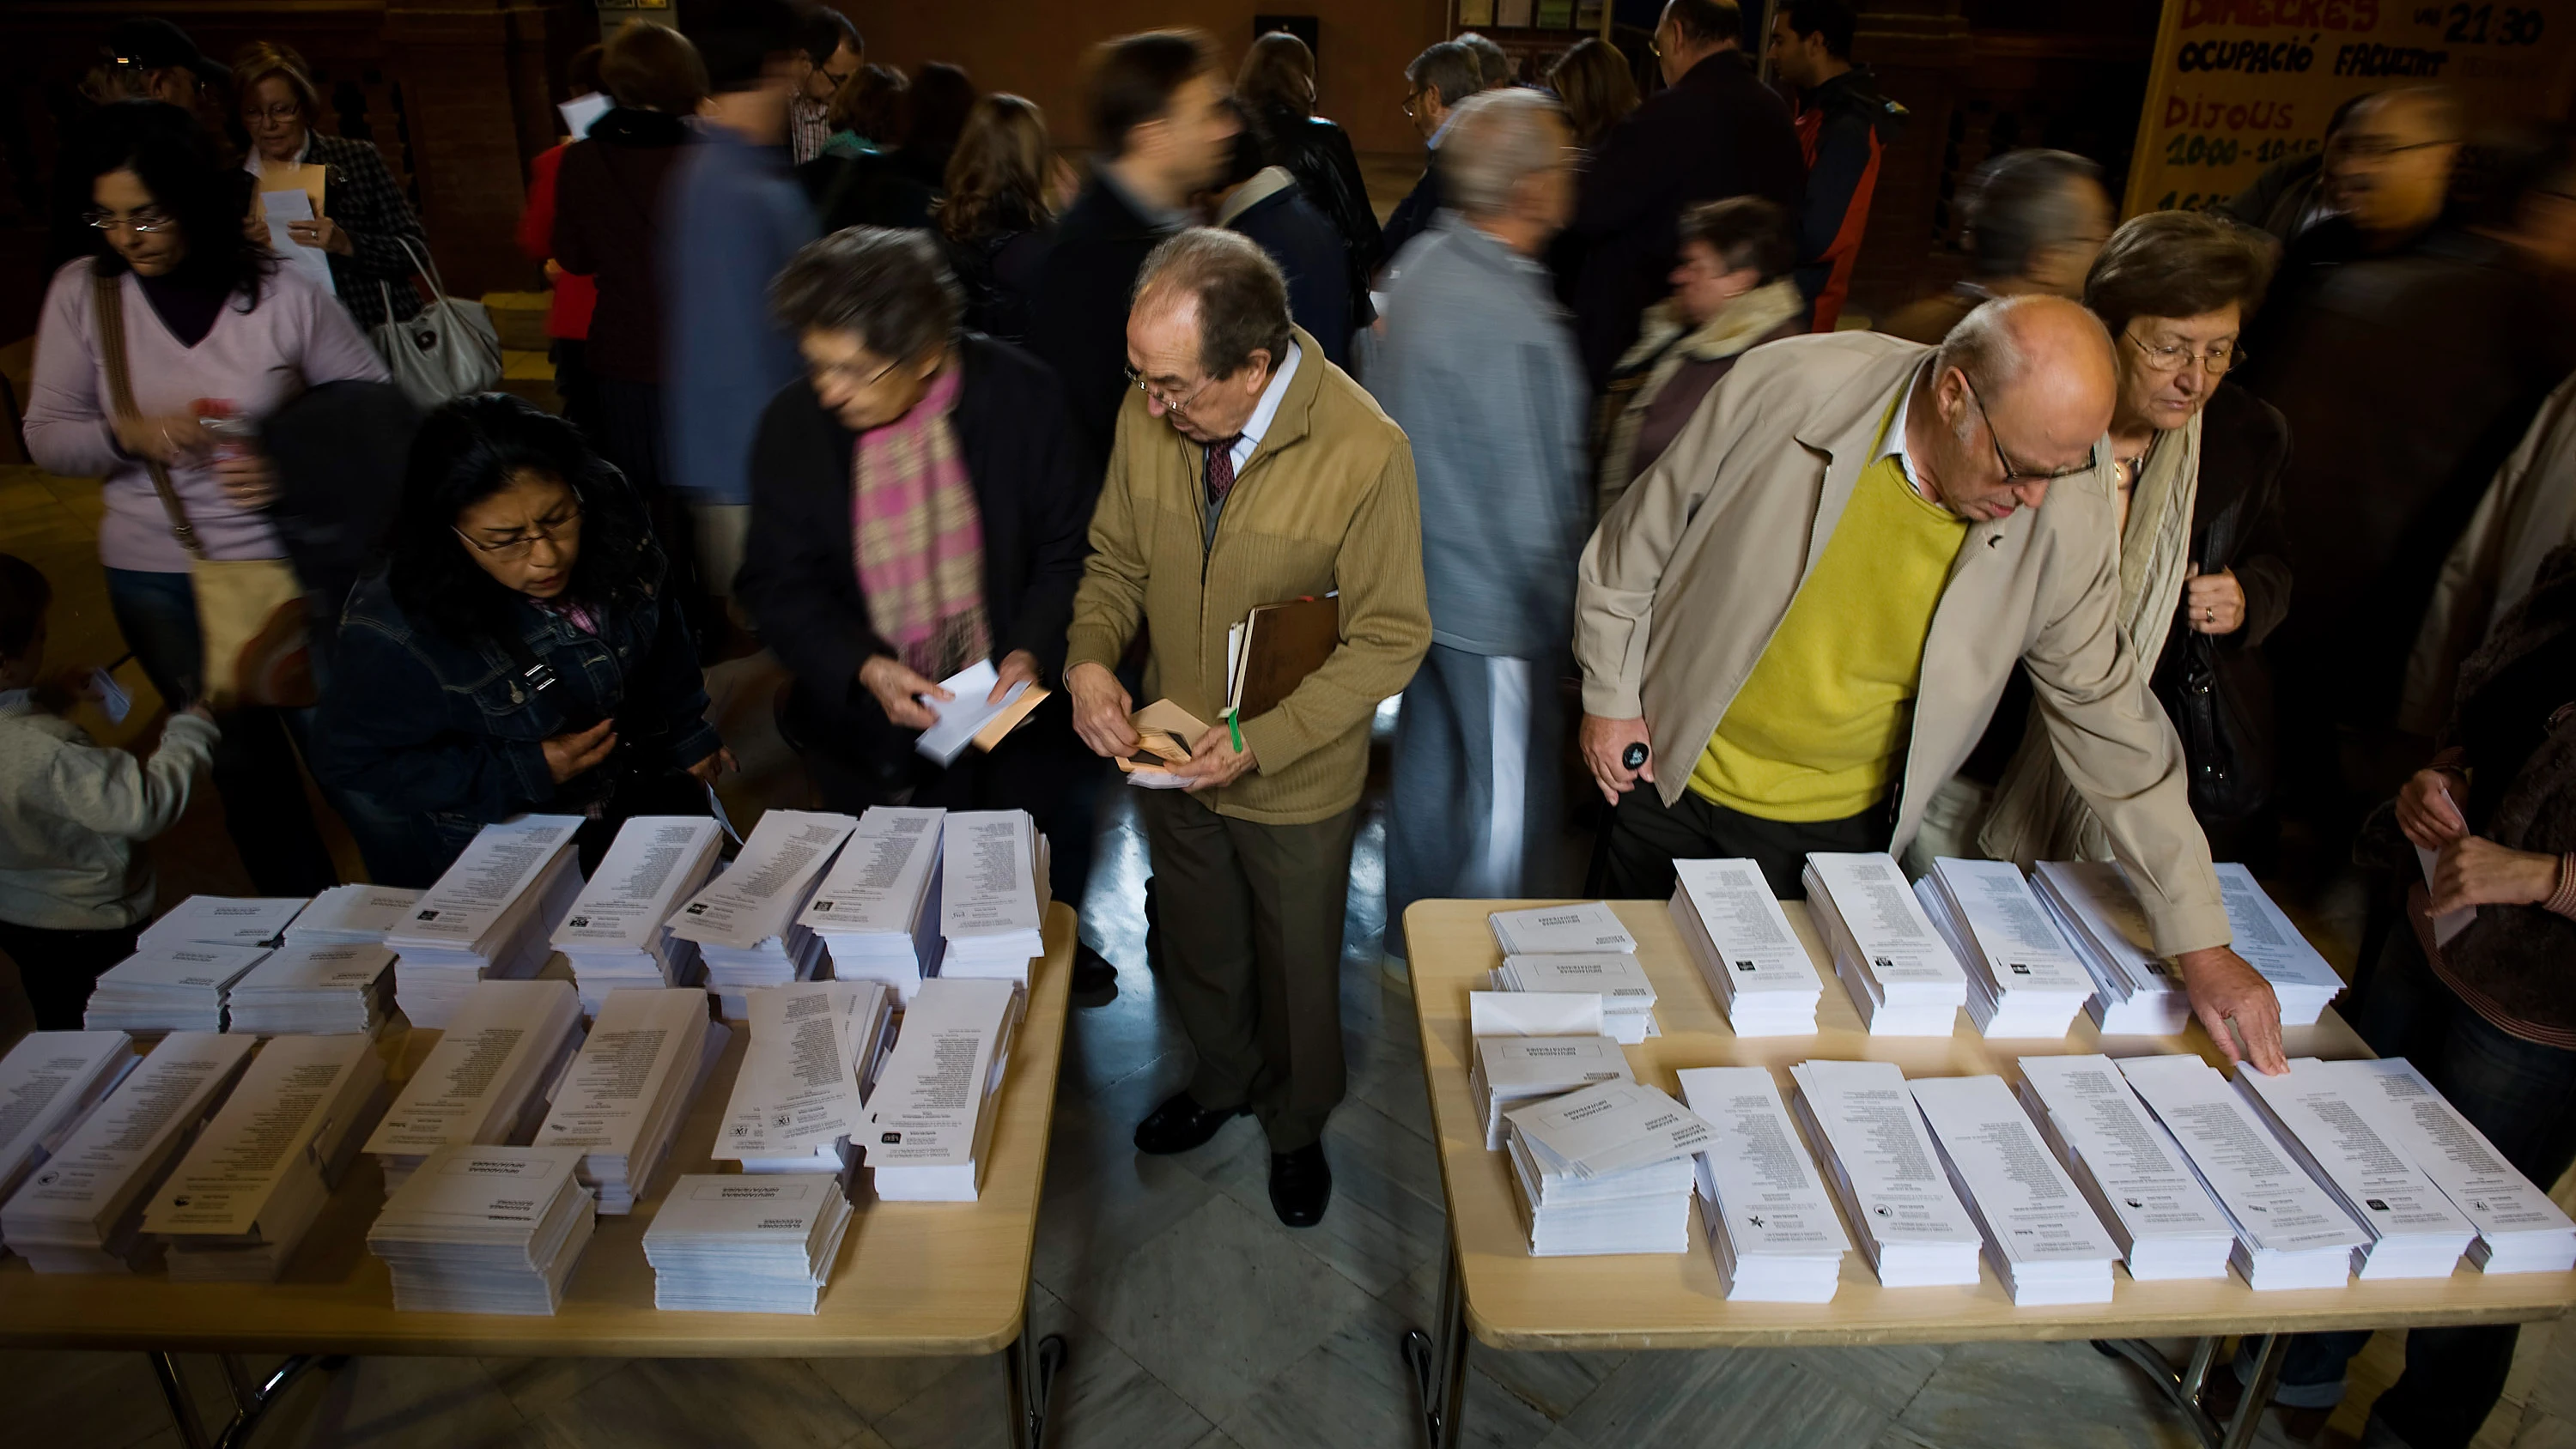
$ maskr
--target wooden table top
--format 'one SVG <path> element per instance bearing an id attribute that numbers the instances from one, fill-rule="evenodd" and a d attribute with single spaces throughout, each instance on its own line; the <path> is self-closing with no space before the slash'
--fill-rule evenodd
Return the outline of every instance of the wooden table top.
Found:
<path id="1" fill-rule="evenodd" d="M 2542 1320 L 2564 1314 L 2576 1298 L 2576 1273 L 2487 1276 L 2462 1263 L 2448 1279 L 2360 1283 L 2338 1290 L 2253 1292 L 2242 1280 L 2137 1283 L 2118 1268 L 2110 1305 L 2017 1308 L 1983 1261 L 1978 1287 L 1882 1288 L 1857 1248 L 1846 1257 L 1837 1297 L 1826 1305 L 1728 1303 L 1695 1205 L 1688 1254 L 1533 1259 L 1505 1153 L 1489 1151 L 1469 1091 L 1468 994 L 1502 958 L 1486 919 L 1490 912 L 1549 902 L 1440 900 L 1417 903 L 1404 917 L 1411 977 L 1444 1183 L 1472 1333 L 1490 1347 L 1521 1350 L 1593 1350 L 2180 1336 Z M 1808 1059 L 1893 1061 L 1910 1077 L 1996 1073 L 2017 1082 L 2016 1057 L 2052 1053 L 2133 1056 L 2193 1050 L 2223 1068 L 2223 1058 L 2196 1024 L 2182 1037 L 2100 1037 L 2083 1014 L 2064 1039 L 1986 1041 L 1962 1013 L 1949 1039 L 1868 1037 L 1799 901 L 1783 907 L 1824 979 L 1816 1037 L 1736 1038 L 1661 901 L 1618 901 L 1611 904 L 1639 945 L 1639 958 L 1657 988 L 1660 1035 L 1625 1049 L 1636 1079 L 1679 1096 L 1678 1069 L 1755 1064 L 1772 1068 L 1786 1097 L 1789 1066 Z M 2353 1031 L 2331 1011 L 2315 1025 L 2286 1032 L 2288 1054 L 2344 1059 L 2371 1055 Z"/>
<path id="2" fill-rule="evenodd" d="M 374 1159 L 361 1156 L 276 1284 L 182 1284 L 161 1275 L 39 1275 L 13 1254 L 0 1269 L 0 1346 L 191 1351 L 698 1357 L 920 1356 L 997 1353 L 1021 1332 L 1066 1014 L 1077 919 L 1070 905 L 1055 903 L 1046 917 L 1047 955 L 1033 967 L 1027 1013 L 1012 1050 L 981 1197 L 972 1204 L 866 1202 L 857 1207 L 816 1316 L 657 1311 L 641 1238 L 678 1173 L 718 1171 L 709 1155 L 748 1036 L 737 1022 L 723 1058 L 695 1102 L 647 1198 L 632 1215 L 601 1217 L 554 1317 L 394 1312 L 387 1269 L 363 1244 L 384 1197 Z M 437 1033 L 422 1030 L 401 1044 L 399 1074 L 420 1062 Z"/>

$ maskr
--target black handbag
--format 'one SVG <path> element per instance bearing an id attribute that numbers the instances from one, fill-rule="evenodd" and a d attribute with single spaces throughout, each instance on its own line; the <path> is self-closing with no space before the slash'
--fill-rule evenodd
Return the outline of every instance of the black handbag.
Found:
<path id="1" fill-rule="evenodd" d="M 2157 692 L 2181 738 L 2187 766 L 2189 802 L 2196 817 L 2205 823 L 2235 822 L 2251 816 L 2267 802 L 2277 779 L 2272 679 L 2260 646 L 2200 633 L 2179 623 L 2181 657 Z M 2212 522 L 2200 569 L 2213 574 L 2230 566 L 2249 510 L 2259 501 L 2260 488 L 2249 489 Z"/>

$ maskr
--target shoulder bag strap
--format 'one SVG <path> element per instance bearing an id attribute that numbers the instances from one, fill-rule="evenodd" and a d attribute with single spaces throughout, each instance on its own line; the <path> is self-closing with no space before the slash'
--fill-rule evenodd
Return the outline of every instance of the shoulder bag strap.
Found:
<path id="1" fill-rule="evenodd" d="M 126 420 L 138 413 L 132 395 L 126 355 L 120 278 L 93 273 L 94 311 L 109 392 L 109 404 L 114 417 Z M 176 540 L 191 559 L 203 559 L 205 555 L 164 463 L 147 457 L 142 460 L 154 485 Z"/>

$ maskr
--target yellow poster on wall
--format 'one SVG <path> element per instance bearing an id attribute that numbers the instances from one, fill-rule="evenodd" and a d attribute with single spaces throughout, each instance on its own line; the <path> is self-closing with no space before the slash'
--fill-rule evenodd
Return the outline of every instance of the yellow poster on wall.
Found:
<path id="1" fill-rule="evenodd" d="M 2508 4 L 2423 0 L 2166 0 L 2125 196 L 2124 215 L 2152 209 L 2207 208 L 2225 200 L 2279 161 L 2319 151 L 2332 113 L 2348 99 L 2379 90 L 2439 82 L 2459 93 L 2472 118 L 2564 115 L 2576 73 L 2576 0 L 2525 0 Z"/>

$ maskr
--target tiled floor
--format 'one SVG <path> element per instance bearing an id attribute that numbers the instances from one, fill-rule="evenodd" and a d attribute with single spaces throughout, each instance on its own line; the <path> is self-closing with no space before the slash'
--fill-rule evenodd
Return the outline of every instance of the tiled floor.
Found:
<path id="1" fill-rule="evenodd" d="M 1124 812 L 1105 823 L 1101 864 L 1085 914 L 1086 931 L 1122 969 L 1118 1001 L 1075 1016 L 1069 1029 L 1036 1260 L 1038 1331 L 1065 1334 L 1073 1357 L 1055 1398 L 1052 1443 L 1130 1449 L 1404 1446 L 1412 1442 L 1412 1392 L 1395 1354 L 1399 1333 L 1430 1318 L 1443 1216 L 1409 1005 L 1379 977 L 1382 827 L 1373 819 L 1361 837 L 1342 985 L 1352 1092 L 1326 1135 L 1338 1186 L 1324 1224 L 1302 1233 L 1280 1227 L 1266 1201 L 1264 1144 L 1248 1120 L 1183 1158 L 1141 1158 L 1128 1143 L 1134 1121 L 1186 1076 L 1187 1049 L 1142 960 L 1142 837 Z M 2077 1343 L 1593 1355 L 1473 1353 L 1466 1428 L 1475 1445 L 1583 1449 L 1724 1444 L 1773 1449 L 1997 1449 L 2015 1446 L 2178 1449 L 2192 1442 L 2127 1369 Z M 624 1361 L 362 1358 L 292 1389 L 257 1443 L 378 1449 L 678 1449 L 737 1444 L 774 1449 L 980 1449 L 1003 1444 L 997 1360 Z M 0 1353 L 11 1417 L 1 1441 L 68 1449 L 179 1444 L 139 1354 Z M 76 486 L 0 469 L 0 545 L 39 558 L 79 615 L 82 639 L 112 645 L 83 600 L 96 578 L 83 550 L 95 502 Z M 2515 1377 L 2480 1449 L 2576 1449 L 2576 1329 L 2527 1331 Z M 766 724 L 770 670 L 746 660 L 719 672 L 720 710 L 747 772 L 730 794 L 737 809 L 796 799 L 802 782 Z M 220 882 L 220 832 L 202 810 L 160 855 L 176 892 Z M 2397 1366 L 2393 1341 L 2378 1341 L 2360 1363 L 2345 1428 Z M 212 1359 L 185 1359 L 203 1404 L 224 1392 Z"/>

